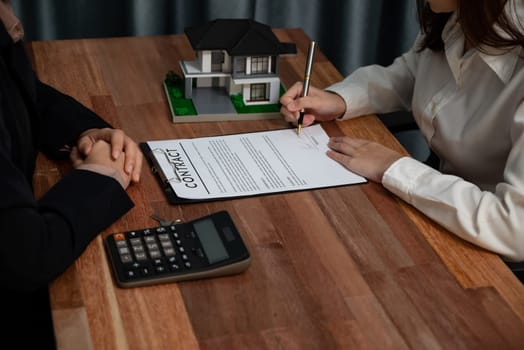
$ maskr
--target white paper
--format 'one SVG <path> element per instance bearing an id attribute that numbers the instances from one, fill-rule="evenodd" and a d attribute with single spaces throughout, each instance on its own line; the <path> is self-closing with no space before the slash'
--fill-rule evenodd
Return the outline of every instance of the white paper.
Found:
<path id="1" fill-rule="evenodd" d="M 154 141 L 147 142 L 170 185 L 178 197 L 190 199 L 205 199 L 246 196 L 270 193 L 301 190 L 353 184 L 366 182 L 366 179 L 349 171 L 326 155 L 329 137 L 319 124 L 302 129 L 300 136 L 294 129 L 287 129 L 272 131 L 197 138 Z"/>

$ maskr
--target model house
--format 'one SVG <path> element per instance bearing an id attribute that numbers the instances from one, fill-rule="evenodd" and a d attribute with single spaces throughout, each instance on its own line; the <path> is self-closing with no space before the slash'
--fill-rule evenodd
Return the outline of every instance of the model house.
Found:
<path id="1" fill-rule="evenodd" d="M 181 61 L 180 63 L 185 81 L 185 97 L 190 99 L 195 97 L 197 91 L 203 89 L 219 91 L 224 95 L 241 95 L 245 105 L 278 103 L 280 91 L 279 66 L 279 56 L 283 54 L 292 54 L 296 53 L 295 43 L 281 43 L 274 34 L 269 26 L 249 19 L 216 19 L 202 26 L 186 28 L 185 33 L 196 53 L 196 61 Z"/>

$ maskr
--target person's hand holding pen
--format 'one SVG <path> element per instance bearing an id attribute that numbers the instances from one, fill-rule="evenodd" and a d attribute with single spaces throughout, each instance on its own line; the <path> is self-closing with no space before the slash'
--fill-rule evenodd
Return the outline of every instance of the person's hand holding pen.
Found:
<path id="1" fill-rule="evenodd" d="M 303 86 L 303 82 L 297 82 L 287 90 L 280 100 L 282 106 L 280 111 L 286 121 L 291 123 L 297 125 L 301 110 L 304 110 L 302 126 L 306 127 L 312 124 L 316 121 L 326 121 L 335 119 L 343 115 L 346 110 L 345 100 L 339 95 L 319 89 L 310 85 L 307 96 L 302 97 Z"/>
<path id="2" fill-rule="evenodd" d="M 316 41 L 311 41 L 308 51 L 304 77 L 304 81 L 295 83 L 280 99 L 281 105 L 281 113 L 287 121 L 297 125 L 297 134 L 300 135 L 301 128 L 310 125 L 316 120 L 322 121 L 334 119 L 344 114 L 346 109 L 345 102 L 340 96 L 326 92 L 314 87 L 310 87 L 310 82 L 316 45 Z"/>

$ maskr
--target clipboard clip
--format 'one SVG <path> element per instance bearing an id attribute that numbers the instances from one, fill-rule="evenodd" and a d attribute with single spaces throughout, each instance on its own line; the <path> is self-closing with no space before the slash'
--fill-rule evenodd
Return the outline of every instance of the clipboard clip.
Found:
<path id="1" fill-rule="evenodd" d="M 153 154 L 152 158 L 153 164 L 151 168 L 152 172 L 158 174 L 163 182 L 167 184 L 173 182 L 178 183 L 182 182 L 180 178 L 177 173 L 175 166 L 170 160 L 167 154 L 162 148 L 156 148 L 151 151 L 153 153 L 162 154 L 165 158 L 167 163 L 171 166 L 172 170 L 172 176 L 167 176 L 166 171 L 167 169 L 160 164 L 156 156 Z"/>

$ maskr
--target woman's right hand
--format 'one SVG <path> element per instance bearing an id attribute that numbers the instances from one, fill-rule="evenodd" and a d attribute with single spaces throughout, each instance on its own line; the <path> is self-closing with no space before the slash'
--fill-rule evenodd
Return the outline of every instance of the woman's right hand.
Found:
<path id="1" fill-rule="evenodd" d="M 297 82 L 279 99 L 282 106 L 280 111 L 285 120 L 296 125 L 298 121 L 300 110 L 304 109 L 305 111 L 303 122 L 304 127 L 312 124 L 316 121 L 324 121 L 336 119 L 344 114 L 346 110 L 346 105 L 344 99 L 337 94 L 323 90 L 310 86 L 307 96 L 301 97 L 303 85 L 303 82 Z"/>

